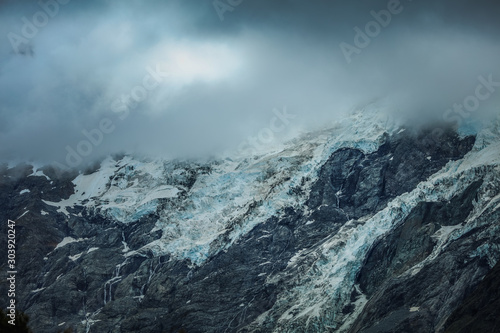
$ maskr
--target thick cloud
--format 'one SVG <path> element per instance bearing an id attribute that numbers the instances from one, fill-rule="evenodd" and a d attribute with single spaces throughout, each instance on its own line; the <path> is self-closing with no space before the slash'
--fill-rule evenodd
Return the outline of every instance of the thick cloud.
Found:
<path id="1" fill-rule="evenodd" d="M 454 121 L 498 113 L 500 86 L 480 88 L 481 99 L 467 98 L 476 94 L 476 89 L 485 79 L 500 82 L 499 5 L 492 1 L 373 1 L 358 1 L 347 4 L 337 1 L 278 0 L 274 1 L 236 0 L 206 1 L 69 1 L 41 0 L 48 6 L 45 12 L 36 1 L 8 1 L 2 5 L 0 13 L 0 35 L 4 36 L 0 48 L 0 160 L 36 160 L 66 164 L 68 149 L 76 151 L 72 164 L 88 162 L 105 154 L 123 151 L 169 156 L 213 154 L 237 146 L 269 127 L 285 111 L 292 115 L 274 134 L 277 140 L 292 136 L 297 131 L 328 124 L 355 106 L 380 98 L 387 98 L 393 110 L 417 121 L 435 121 L 444 117 Z M 453 104 L 465 101 L 474 112 L 453 110 Z"/>

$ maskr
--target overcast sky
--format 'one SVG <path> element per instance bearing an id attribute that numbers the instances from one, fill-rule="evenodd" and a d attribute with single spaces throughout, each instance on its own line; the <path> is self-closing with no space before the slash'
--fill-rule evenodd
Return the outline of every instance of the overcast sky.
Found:
<path id="1" fill-rule="evenodd" d="M 281 131 L 274 136 L 280 139 L 330 123 L 354 107 L 382 98 L 388 99 L 394 112 L 419 120 L 441 119 L 446 110 L 475 93 L 481 77 L 500 83 L 500 6 L 497 1 L 466 1 L 462 0 L 430 1 L 350 1 L 266 0 L 209 0 L 107 1 L 103 0 L 69 1 L 41 0 L 47 4 L 45 10 L 35 1 L 3 1 L 0 10 L 0 160 L 31 160 L 65 162 L 69 147 L 78 153 L 78 143 L 87 139 L 82 131 L 95 134 L 89 156 L 80 156 L 85 162 L 116 151 L 138 152 L 162 156 L 199 155 L 234 148 L 273 125 Z M 493 86 L 491 93 L 486 86 L 481 91 L 482 100 L 473 114 L 483 116 L 499 113 L 500 87 Z M 277 111 L 283 116 L 284 109 L 293 116 L 280 123 L 273 120 Z M 92 129 L 106 130 L 102 138 Z M 378 13 L 380 23 L 376 23 L 372 12 Z M 89 147 L 84 145 L 79 148 L 86 153 Z M 359 37 L 357 26 L 365 36 Z"/>

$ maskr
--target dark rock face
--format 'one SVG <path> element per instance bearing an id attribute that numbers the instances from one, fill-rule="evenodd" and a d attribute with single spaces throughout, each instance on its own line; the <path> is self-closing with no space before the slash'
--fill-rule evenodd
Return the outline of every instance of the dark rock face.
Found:
<path id="1" fill-rule="evenodd" d="M 460 263 L 461 251 L 450 251 L 431 265 L 425 267 L 413 276 L 403 274 L 429 256 L 438 242 L 430 236 L 439 228 L 461 224 L 472 210 L 472 203 L 481 184 L 475 183 L 459 196 L 446 203 L 421 203 L 411 213 L 406 220 L 391 233 L 376 243 L 370 252 L 357 279 L 361 288 L 371 298 L 364 311 L 353 328 L 352 332 L 387 332 L 418 331 L 417 328 L 425 332 L 429 332 L 440 326 L 441 322 L 448 313 L 442 313 L 441 309 L 463 297 L 469 287 L 464 281 L 476 281 L 478 276 L 483 276 L 490 269 L 485 261 L 478 260 L 464 264 Z M 446 299 L 437 299 L 429 296 L 440 294 L 449 294 Z M 419 307 L 418 311 L 411 312 L 410 309 Z M 453 289 L 453 294 L 448 293 Z"/>
<path id="2" fill-rule="evenodd" d="M 357 149 L 341 149 L 335 152 L 321 168 L 318 179 L 310 189 L 302 188 L 296 190 L 311 192 L 302 210 L 287 208 L 279 216 L 263 221 L 240 239 L 199 266 L 167 256 L 156 257 L 151 253 L 124 257 L 124 246 L 136 250 L 161 237 L 161 230 L 152 231 L 159 216 L 152 214 L 135 223 L 124 224 L 108 220 L 77 207 L 68 220 L 55 208 L 40 200 L 58 201 L 69 196 L 72 190 L 71 175 L 49 174 L 52 182 L 42 177 L 26 177 L 33 171 L 25 166 L 12 169 L 2 168 L 0 174 L 0 217 L 4 220 L 21 215 L 26 210 L 30 211 L 18 221 L 19 292 L 19 308 L 31 316 L 31 324 L 36 332 L 51 332 L 71 326 L 77 332 L 249 332 L 272 332 L 278 319 L 277 299 L 293 286 L 292 279 L 311 267 L 308 263 L 290 270 L 287 263 L 300 251 L 320 248 L 326 237 L 334 235 L 349 221 L 373 215 L 385 208 L 397 196 L 410 191 L 450 161 L 462 158 L 473 146 L 474 138 L 459 139 L 454 133 L 446 133 L 441 143 L 428 140 L 429 132 L 412 133 L 408 130 L 388 138 L 378 151 L 368 155 Z M 488 262 L 482 257 L 468 258 L 467 254 L 482 229 L 472 229 L 469 235 L 453 243 L 436 260 L 410 275 L 408 271 L 431 255 L 439 242 L 432 236 L 437 230 L 462 224 L 471 211 L 481 182 L 476 182 L 448 203 L 420 203 L 401 224 L 374 244 L 356 276 L 360 290 L 369 300 L 351 328 L 351 332 L 431 332 L 443 328 L 448 317 L 458 307 L 490 269 Z M 256 326 L 255 319 L 269 311 L 270 315 L 264 324 Z M 55 247 L 66 236 L 76 240 L 60 248 Z M 477 305 L 480 300 L 467 301 L 460 311 L 472 311 L 467 304 Z M 194 172 L 189 179 L 188 190 L 197 181 Z M 0 301 L 4 301 L 6 284 L 2 281 Z M 355 311 L 353 305 L 344 308 L 345 316 Z M 23 188 L 38 189 L 22 195 L 17 195 Z M 295 332 L 312 332 L 309 328 L 297 327 Z M 5 239 L 0 239 L 0 247 L 6 248 Z M 456 323 L 451 318 L 448 326 L 452 329 Z M 21 176 L 14 178 L 9 176 L 15 171 Z M 42 210 L 49 212 L 47 216 L 38 214 Z M 487 285 L 477 290 L 489 290 Z M 0 269 L 6 271 L 2 261 Z M 353 294 L 353 302 L 359 295 Z"/>
<path id="3" fill-rule="evenodd" d="M 488 273 L 473 292 L 462 303 L 449 318 L 446 324 L 446 333 L 484 332 L 496 332 L 500 326 L 500 263 L 497 263 L 495 267 Z"/>
<path id="4" fill-rule="evenodd" d="M 336 213 L 348 219 L 353 218 L 359 218 L 368 214 L 372 214 L 384 208 L 388 201 L 403 193 L 412 191 L 417 184 L 439 170 L 448 162 L 463 157 L 464 153 L 471 149 L 475 139 L 470 137 L 464 140 L 459 140 L 450 133 L 445 136 L 442 142 L 436 142 L 429 139 L 430 131 L 408 134 L 404 132 L 389 139 L 373 154 L 365 155 L 361 151 L 349 149 L 342 149 L 333 154 L 322 169 L 320 179 L 313 187 L 309 205 L 313 210 L 323 204 L 336 207 Z"/>
<path id="5" fill-rule="evenodd" d="M 472 184 L 460 197 L 453 198 L 449 203 L 420 203 L 410 214 L 406 220 L 391 233 L 376 243 L 370 252 L 360 272 L 358 279 L 361 287 L 368 295 L 372 295 L 388 278 L 399 275 L 423 260 L 430 254 L 438 242 L 430 236 L 443 226 L 453 226 L 464 222 L 473 207 L 472 202 L 481 183 Z"/>

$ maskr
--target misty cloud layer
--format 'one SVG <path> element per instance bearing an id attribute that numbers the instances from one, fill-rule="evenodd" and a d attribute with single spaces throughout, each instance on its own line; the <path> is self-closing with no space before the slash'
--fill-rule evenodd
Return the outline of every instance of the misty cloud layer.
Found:
<path id="1" fill-rule="evenodd" d="M 356 46 L 356 26 L 365 32 L 366 24 L 375 20 L 373 14 L 397 5 L 388 1 L 363 1 L 347 4 L 336 1 L 279 0 L 275 1 L 244 0 L 230 11 L 218 12 L 212 1 L 92 1 L 83 2 L 61 0 L 56 13 L 30 38 L 24 36 L 26 22 L 43 9 L 35 2 L 8 1 L 0 6 L 0 97 L 0 160 L 33 160 L 64 163 L 68 146 L 73 149 L 96 128 L 104 135 L 84 159 L 89 160 L 120 151 L 169 156 L 212 154 L 236 147 L 269 126 L 279 109 L 294 116 L 276 136 L 277 140 L 330 123 L 356 106 L 381 98 L 388 98 L 395 114 L 421 121 L 441 121 L 445 111 L 474 93 L 482 78 L 500 82 L 500 6 L 492 1 L 402 1 L 388 23 L 373 34 L 367 46 Z M 496 87 L 470 116 L 486 117 L 499 113 L 500 87 Z M 359 50 L 347 59 L 340 43 L 348 44 Z M 130 95 L 141 97 L 141 102 L 136 104 Z"/>

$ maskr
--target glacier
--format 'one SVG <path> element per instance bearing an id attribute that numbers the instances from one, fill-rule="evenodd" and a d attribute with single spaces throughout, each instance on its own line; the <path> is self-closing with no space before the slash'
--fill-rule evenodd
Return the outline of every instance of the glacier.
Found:
<path id="1" fill-rule="evenodd" d="M 59 202 L 43 201 L 47 204 L 58 207 L 58 211 L 69 217 L 69 209 L 80 205 L 90 212 L 124 223 L 136 222 L 150 214 L 158 214 L 159 218 L 155 230 L 163 230 L 163 237 L 137 250 L 128 252 L 127 257 L 150 251 L 159 256 L 167 253 L 179 258 L 189 259 L 194 265 L 200 265 L 209 257 L 227 248 L 257 224 L 279 214 L 286 207 L 300 208 L 306 200 L 309 186 L 317 180 L 318 170 L 333 152 L 342 148 L 355 148 L 367 153 L 375 151 L 383 141 L 385 135 L 393 133 L 399 126 L 378 106 L 370 105 L 331 124 L 331 128 L 313 133 L 307 133 L 275 150 L 266 151 L 256 156 L 240 156 L 190 165 L 180 162 L 164 160 L 140 161 L 128 156 L 118 161 L 108 157 L 95 172 L 87 175 L 80 174 L 74 181 L 75 193 L 68 198 Z M 189 190 L 185 186 L 186 177 L 196 173 L 196 181 Z M 301 196 L 289 189 L 301 189 Z"/>

